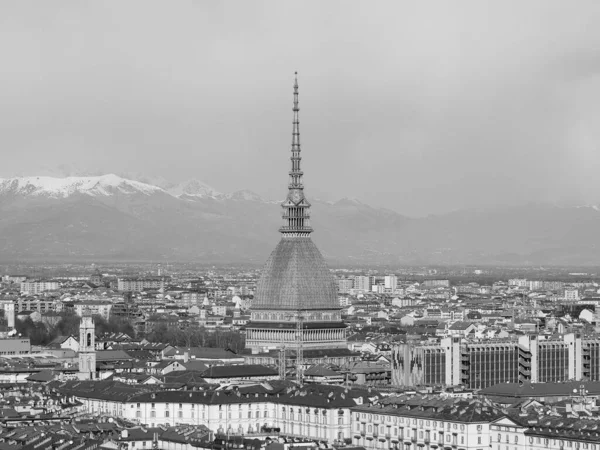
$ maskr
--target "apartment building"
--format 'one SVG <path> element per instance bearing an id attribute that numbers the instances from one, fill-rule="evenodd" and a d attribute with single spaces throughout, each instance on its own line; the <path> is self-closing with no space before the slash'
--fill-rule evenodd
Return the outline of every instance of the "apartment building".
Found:
<path id="1" fill-rule="evenodd" d="M 54 299 L 50 299 L 33 297 L 21 297 L 16 299 L 14 303 L 16 312 L 31 311 L 36 311 L 42 313 L 42 314 L 48 312 L 52 311 L 56 311 L 56 303 Z"/>
<path id="2" fill-rule="evenodd" d="M 350 292 L 354 287 L 354 280 L 352 279 L 348 279 L 344 278 L 346 279 L 339 279 L 338 282 L 338 292 L 342 294 L 346 294 Z"/>
<path id="3" fill-rule="evenodd" d="M 20 290 L 22 294 L 34 295 L 45 291 L 56 290 L 59 288 L 59 283 L 55 281 L 39 280 L 26 280 L 20 282 Z"/>
<path id="4" fill-rule="evenodd" d="M 126 277 L 117 279 L 117 290 L 124 292 L 141 292 L 149 289 L 158 290 L 164 289 L 166 282 L 167 282 L 166 277 Z"/>
<path id="5" fill-rule="evenodd" d="M 90 300 L 79 302 L 74 304 L 74 311 L 78 316 L 82 317 L 85 311 L 88 309 L 91 315 L 98 315 L 102 317 L 106 320 L 110 319 L 110 315 L 113 304 L 109 302 L 101 301 Z"/>
<path id="6" fill-rule="evenodd" d="M 444 449 L 479 450 L 488 449 L 490 444 L 490 423 L 503 415 L 499 409 L 488 402 L 476 400 L 442 399 L 438 397 L 416 396 L 405 399 L 399 398 L 390 398 L 389 403 L 372 406 L 357 406 L 352 409 L 352 433 L 353 443 L 357 446 L 363 446 L 369 449 L 410 449 L 414 448 L 431 449 Z"/>
<path id="7" fill-rule="evenodd" d="M 72 396 L 81 402 L 80 410 L 89 414 L 113 416 L 151 427 L 163 425 L 206 425 L 211 431 L 233 435 L 245 435 L 258 433 L 265 428 L 279 428 L 282 434 L 336 442 L 350 438 L 351 408 L 358 403 L 369 403 L 369 396 L 377 397 L 366 390 L 345 390 L 341 387 L 313 385 L 296 388 L 291 387 L 283 390 L 271 390 L 262 385 L 241 386 L 230 389 L 200 391 L 160 391 L 148 392 L 148 388 L 125 387 L 115 382 L 96 382 L 96 386 L 87 383 L 68 382 L 59 388 L 64 394 Z"/>

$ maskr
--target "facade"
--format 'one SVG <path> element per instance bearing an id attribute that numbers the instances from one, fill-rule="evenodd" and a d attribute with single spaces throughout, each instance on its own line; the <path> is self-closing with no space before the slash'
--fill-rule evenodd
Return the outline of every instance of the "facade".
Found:
<path id="1" fill-rule="evenodd" d="M 22 338 L 20 337 L 18 338 L 0 339 L 0 356 L 22 355 L 31 354 L 31 346 L 29 338 Z"/>
<path id="2" fill-rule="evenodd" d="M 428 288 L 443 287 L 450 287 L 450 281 L 448 280 L 438 279 L 440 280 L 425 280 L 423 283 L 424 287 Z"/>
<path id="3" fill-rule="evenodd" d="M 600 338 L 583 338 L 572 333 L 548 338 L 535 335 L 524 335 L 516 339 L 494 340 L 466 340 L 459 337 L 446 337 L 435 343 L 420 343 L 410 342 L 398 344 L 392 350 L 392 384 L 399 386 L 415 386 L 426 385 L 455 386 L 462 385 L 472 389 L 480 389 L 500 383 L 551 382 L 561 382 L 569 380 L 600 380 Z"/>
<path id="4" fill-rule="evenodd" d="M 354 279 L 354 289 L 358 291 L 366 292 L 370 292 L 372 288 L 373 282 L 373 278 L 368 276 L 355 276 Z"/>
<path id="5" fill-rule="evenodd" d="M 309 236 L 313 230 L 310 224 L 310 204 L 304 195 L 303 174 L 301 167 L 301 156 L 299 126 L 298 85 L 297 78 L 294 87 L 293 129 L 288 191 L 286 199 L 282 204 L 284 225 L 280 228 L 281 239 L 264 266 L 251 307 L 251 316 L 246 328 L 246 345 L 255 355 L 285 346 L 289 350 L 346 348 L 346 327 L 341 318 L 341 309 L 337 296 L 338 286 L 323 257 Z"/>
<path id="6" fill-rule="evenodd" d="M 338 282 L 338 292 L 342 294 L 346 294 L 350 292 L 354 287 L 354 280 L 352 279 L 339 279 Z"/>
<path id="7" fill-rule="evenodd" d="M 95 326 L 93 318 L 89 311 L 85 311 L 82 316 L 80 324 L 79 350 L 78 354 L 79 368 L 79 379 L 83 380 L 94 379 L 96 378 L 96 360 L 95 337 Z"/>
<path id="8" fill-rule="evenodd" d="M 118 278 L 117 283 L 117 290 L 124 292 L 139 292 L 144 291 L 149 289 L 164 290 L 166 280 L 165 277 L 125 277 L 123 278 Z"/>
<path id="9" fill-rule="evenodd" d="M 6 321 L 6 325 L 12 330 L 15 326 L 15 303 L 11 300 L 0 300 L 0 309 L 2 309 L 4 313 L 4 317 Z"/>
<path id="10" fill-rule="evenodd" d="M 490 444 L 490 423 L 503 415 L 501 411 L 490 404 L 475 400 L 433 399 L 417 396 L 404 401 L 385 405 L 369 406 L 356 406 L 352 411 L 352 434 L 353 444 L 371 449 L 396 449 L 400 450 L 418 448 L 435 450 L 436 449 L 479 450 L 488 449 Z"/>
<path id="11" fill-rule="evenodd" d="M 570 418 L 533 415 L 525 414 L 519 417 L 504 417 L 490 423 L 490 450 L 502 450 L 513 448 L 520 450 L 560 450 L 569 449 L 592 450 L 600 450 L 600 432 L 598 428 L 598 421 L 592 418 L 586 419 L 580 419 Z"/>
<path id="12" fill-rule="evenodd" d="M 391 290 L 393 293 L 396 289 L 397 287 L 397 276 L 392 274 L 390 275 L 385 276 L 384 280 L 384 284 L 385 288 Z"/>
<path id="13" fill-rule="evenodd" d="M 25 280 L 20 283 L 20 287 L 21 293 L 24 293 L 32 295 L 38 294 L 45 291 L 52 290 L 57 290 L 59 287 L 59 283 L 54 281 L 36 280 Z"/>
<path id="14" fill-rule="evenodd" d="M 15 309 L 17 312 L 28 311 L 37 311 L 41 313 L 41 314 L 52 311 L 55 311 L 55 301 L 51 299 L 40 298 L 34 297 L 19 297 L 15 302 Z"/>
<path id="15" fill-rule="evenodd" d="M 147 388 L 126 387 L 113 382 L 98 382 L 95 388 L 82 383 L 67 382 L 61 388 L 62 392 L 74 397 L 81 402 L 81 411 L 98 416 L 109 416 L 121 418 L 150 427 L 165 425 L 204 425 L 214 432 L 233 436 L 258 434 L 265 429 L 279 428 L 280 435 L 295 436 L 332 442 L 338 442 L 350 438 L 351 408 L 357 404 L 368 403 L 370 397 L 377 398 L 377 394 L 371 394 L 365 390 L 346 390 L 341 387 L 310 385 L 299 388 L 289 388 L 270 390 L 261 385 L 249 386 L 237 386 L 231 389 L 200 391 L 160 391 L 148 392 Z M 106 383 L 107 388 L 101 388 Z"/>
<path id="16" fill-rule="evenodd" d="M 92 315 L 96 315 L 100 316 L 106 320 L 109 320 L 110 315 L 113 304 L 109 302 L 97 301 L 90 300 L 92 301 L 85 301 L 78 303 L 74 303 L 74 310 L 77 315 L 81 317 L 87 312 Z"/>

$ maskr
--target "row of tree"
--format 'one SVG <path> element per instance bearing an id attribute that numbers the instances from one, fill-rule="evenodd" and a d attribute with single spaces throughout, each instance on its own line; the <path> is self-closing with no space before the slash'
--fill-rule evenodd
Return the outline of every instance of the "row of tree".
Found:
<path id="1" fill-rule="evenodd" d="M 203 327 L 190 327 L 184 330 L 176 327 L 159 324 L 152 329 L 145 337 L 149 342 L 166 343 L 174 346 L 191 347 L 196 346 L 218 348 L 228 348 L 236 352 L 241 351 L 245 345 L 245 340 L 243 335 L 236 331 L 207 330 Z M 80 317 L 74 314 L 63 314 L 55 325 L 48 325 L 41 322 L 34 322 L 29 318 L 22 320 L 16 320 L 15 325 L 17 333 L 30 339 L 32 345 L 47 345 L 59 336 L 73 336 L 78 337 L 79 333 Z M 128 334 L 131 338 L 135 336 L 134 328 L 129 321 L 111 317 L 108 321 L 100 316 L 94 316 L 96 336 L 101 336 L 107 333 L 119 332 Z"/>
<path id="2" fill-rule="evenodd" d="M 208 330 L 203 327 L 189 327 L 184 330 L 164 324 L 158 324 L 146 335 L 146 339 L 151 342 L 167 343 L 174 346 L 189 347 L 196 347 L 194 346 L 217 348 L 228 348 L 236 352 L 241 351 L 245 346 L 245 340 L 243 335 L 236 331 Z"/>
<path id="3" fill-rule="evenodd" d="M 33 321 L 29 318 L 15 321 L 15 329 L 21 336 L 28 337 L 33 345 L 47 345 L 59 336 L 67 336 L 71 335 L 77 337 L 79 333 L 80 317 L 74 314 L 65 313 L 61 315 L 60 319 L 56 324 L 52 325 Z M 121 332 L 134 336 L 134 331 L 132 325 L 126 321 L 122 321 L 112 317 L 107 321 L 101 316 L 94 316 L 96 335 L 102 335 L 106 333 Z"/>

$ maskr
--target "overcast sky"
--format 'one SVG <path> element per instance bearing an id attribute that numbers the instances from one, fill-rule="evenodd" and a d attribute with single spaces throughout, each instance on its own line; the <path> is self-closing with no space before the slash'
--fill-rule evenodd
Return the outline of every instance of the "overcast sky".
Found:
<path id="1" fill-rule="evenodd" d="M 301 136 L 307 196 L 333 199 L 352 197 L 414 216 L 472 207 L 518 204 L 531 201 L 585 203 L 600 202 L 600 1 L 376 1 L 106 1 L 11 1 L 0 4 L 0 176 L 58 173 L 130 173 L 176 181 L 197 178 L 224 192 L 247 188 L 274 200 L 285 196 L 291 135 L 293 72 L 299 71 Z"/>

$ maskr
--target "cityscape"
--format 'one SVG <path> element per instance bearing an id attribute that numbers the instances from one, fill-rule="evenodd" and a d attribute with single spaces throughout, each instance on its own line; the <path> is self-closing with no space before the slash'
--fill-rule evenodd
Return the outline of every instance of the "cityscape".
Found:
<path id="1" fill-rule="evenodd" d="M 335 178 L 347 168 L 343 147 L 335 148 L 335 170 L 323 170 L 329 156 L 316 141 L 330 138 L 309 116 L 329 104 L 325 74 L 298 55 L 314 72 L 305 91 L 302 67 L 262 78 L 248 66 L 249 79 L 235 82 L 267 96 L 250 120 L 275 120 L 265 111 L 280 103 L 289 107 L 282 132 L 276 120 L 257 128 L 238 122 L 233 111 L 220 116 L 218 94 L 204 90 L 211 129 L 231 120 L 242 138 L 263 133 L 278 136 L 276 160 L 249 144 L 220 159 L 194 147 L 187 161 L 178 151 L 122 150 L 111 160 L 112 172 L 101 165 L 84 173 L 22 173 L 10 166 L 36 170 L 17 150 L 6 150 L 0 188 L 0 450 L 290 450 L 307 449 L 364 450 L 600 450 L 600 247 L 596 244 L 600 213 L 591 193 L 596 171 L 573 202 L 549 195 L 560 177 L 531 179 L 546 192 L 536 197 L 519 175 L 500 190 L 490 185 L 507 174 L 492 161 L 478 168 L 465 159 L 456 166 L 433 157 L 426 160 L 423 184 L 412 184 L 409 164 L 396 176 L 409 178 L 410 189 L 383 181 L 387 154 L 372 152 L 379 166 L 361 173 L 382 197 L 370 207 L 366 185 L 354 177 Z M 35 36 L 55 42 L 65 30 L 84 20 L 82 47 L 60 47 L 69 55 L 103 57 L 91 65 L 117 84 L 135 57 L 150 64 L 143 54 L 149 45 L 123 31 L 123 65 L 101 67 L 111 40 L 95 44 L 97 13 L 117 22 L 132 12 L 128 6 L 81 7 L 60 2 L 65 7 L 46 10 L 54 25 Z M 187 171 L 200 152 L 206 173 L 234 186 L 235 170 L 253 172 L 257 186 L 277 179 L 279 201 L 243 188 L 226 194 L 195 178 L 182 183 L 159 180 L 159 175 Z M 182 40 L 189 20 L 231 11 L 224 5 L 173 6 L 158 2 L 146 10 L 150 22 L 164 24 L 165 43 Z M 242 43 L 255 29 L 222 40 L 214 32 L 218 57 L 205 58 L 220 66 L 214 89 L 230 84 L 225 68 L 252 47 Z M 462 23 L 456 13 L 489 19 L 489 33 L 513 20 L 513 11 L 484 9 L 464 3 L 442 20 L 425 14 L 426 19 Z M 426 207 L 425 174 L 439 164 L 464 177 L 446 185 L 438 172 L 439 202 Z M 124 145 L 124 135 L 143 135 L 145 128 L 131 120 L 100 132 L 110 147 Z M 557 9 L 539 19 L 549 26 L 541 35 L 572 36 L 557 25 L 574 20 Z M 189 82 L 190 74 L 178 68 L 160 75 L 140 69 L 139 74 L 173 86 Z M 170 89 L 143 95 L 161 128 L 171 122 L 158 98 Z M 34 18 L 33 11 L 14 6 L 7 24 L 21 31 Z M 74 119 L 72 134 L 60 144 L 78 141 L 76 154 L 92 154 L 97 141 L 73 138 L 82 129 Z M 344 20 L 363 18 L 366 30 L 380 29 L 360 13 L 363 2 L 350 2 Z M 328 199 L 323 176 L 331 175 L 330 194 L 364 192 L 363 198 Z M 134 98 L 105 97 L 115 117 Z M 440 25 L 440 36 L 459 36 L 461 49 L 473 51 L 471 40 Z M 125 174 L 133 166 L 150 171 L 152 158 L 162 158 L 154 175 Z M 281 11 L 303 12 L 271 3 L 265 17 L 288 17 Z M 135 15 L 134 29 L 153 42 L 156 38 Z M 388 10 L 420 16 L 407 1 Z M 373 109 L 357 122 L 347 121 L 341 129 L 366 126 Z M 369 40 L 368 62 L 383 39 L 383 33 Z M 523 190 L 520 200 L 506 204 L 518 179 Z M 600 8 L 590 3 L 581 23 L 600 15 Z M 34 127 L 49 147 L 52 139 L 40 121 Z M 334 21 L 315 25 L 316 33 L 341 26 Z M 69 58 L 49 64 L 56 71 L 72 66 Z M 377 73 L 364 78 L 376 98 Z M 256 18 L 254 6 L 223 2 L 241 9 Z M 174 48 L 165 53 L 160 58 L 182 62 Z M 428 152 L 422 136 L 412 142 L 417 151 Z M 542 5 L 522 12 L 530 18 L 541 14 Z M 505 140 L 521 145 L 522 129 Z M 451 85 L 446 75 L 439 79 L 424 77 L 428 82 Z M 331 34 L 319 44 L 347 42 Z M 522 42 L 534 48 L 538 41 L 526 33 Z M 10 144 L 12 121 L 0 142 Z M 401 132 L 417 124 L 405 116 Z M 295 50 L 313 48 L 290 39 Z M 510 75 L 501 73 L 494 81 L 500 86 Z M 333 112 L 328 127 L 339 132 Z M 275 53 L 277 42 L 260 41 Z M 467 154 L 449 145 L 457 159 Z M 186 98 L 172 93 L 184 110 Z M 416 102 L 413 115 L 426 114 Z M 343 6 L 323 6 L 342 14 Z M 36 153 L 31 142 L 21 152 Z M 93 115 L 87 125 L 101 128 Z M 229 30 L 237 18 L 220 24 Z M 539 160 L 539 173 L 551 168 Z M 384 186 L 397 186 L 388 198 Z M 391 205 L 393 196 L 409 198 Z M 587 86 L 589 98 L 600 91 Z M 167 14 L 177 10 L 176 24 Z M 68 104 L 67 93 L 56 102 Z M 472 129 L 465 136 L 480 138 Z"/>

